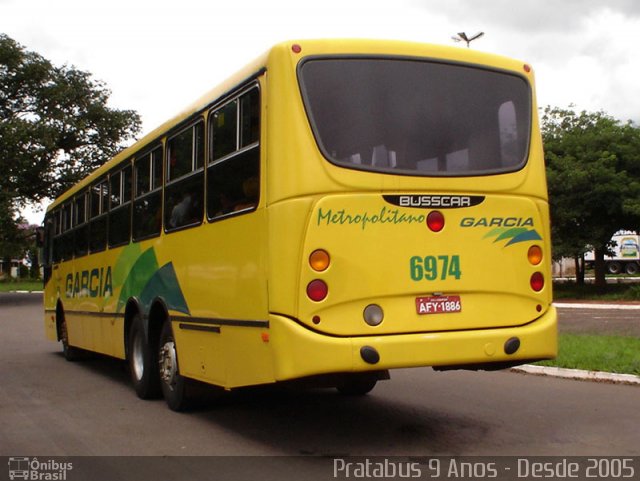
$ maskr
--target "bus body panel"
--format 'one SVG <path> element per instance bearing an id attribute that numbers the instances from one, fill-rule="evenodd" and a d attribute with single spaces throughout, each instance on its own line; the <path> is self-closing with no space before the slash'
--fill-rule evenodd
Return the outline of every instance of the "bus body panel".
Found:
<path id="1" fill-rule="evenodd" d="M 458 331 L 355 337 L 333 337 L 316 333 L 278 316 L 271 316 L 271 326 L 274 349 L 283 354 L 274 359 L 276 381 L 286 380 L 323 373 L 344 372 L 356 372 L 396 368 L 428 366 L 443 367 L 487 367 L 492 363 L 516 363 L 530 360 L 552 358 L 557 355 L 557 315 L 553 306 L 543 316 L 524 326 L 473 331 Z M 361 354 L 362 347 L 373 347 L 380 355 L 380 361 L 372 365 L 364 360 Z M 514 354 L 505 353 L 505 343 L 514 336 L 521 340 L 521 348 Z M 310 352 L 322 353 L 322 355 L 310 356 Z"/>
<path id="2" fill-rule="evenodd" d="M 45 287 L 45 303 L 47 332 L 57 340 L 57 333 L 55 321 L 56 306 L 59 302 L 63 310 L 68 332 L 69 342 L 73 346 L 123 359 L 125 355 L 123 330 L 124 322 L 123 315 L 118 312 L 117 289 L 121 268 L 116 266 L 116 260 L 120 256 L 122 249 L 112 249 L 104 252 L 99 258 L 86 256 L 58 264 L 50 280 Z"/>
<path id="3" fill-rule="evenodd" d="M 120 358 L 125 358 L 124 331 L 124 314 L 127 302 L 134 297 L 139 301 L 143 316 L 147 316 L 152 302 L 161 298 L 166 305 L 171 316 L 202 319 L 212 323 L 218 320 L 267 320 L 266 264 L 265 253 L 266 239 L 259 235 L 249 236 L 245 233 L 253 229 L 264 233 L 265 213 L 263 208 L 252 213 L 217 223 L 206 224 L 198 229 L 189 229 L 152 240 L 105 251 L 98 265 L 92 257 L 81 257 L 72 262 L 61 263 L 49 283 L 45 295 L 48 308 L 47 331 L 53 339 L 56 335 L 55 318 L 51 317 L 59 297 L 64 310 L 69 332 L 69 341 L 74 346 Z M 201 350 L 209 357 L 210 340 L 193 336 L 185 336 L 185 348 L 179 352 L 180 360 L 186 365 L 202 365 Z M 146 286 L 155 286 L 154 292 L 145 291 Z"/>
<path id="4" fill-rule="evenodd" d="M 278 203 L 269 207 L 268 222 L 269 250 L 268 267 L 269 301 L 269 309 L 271 313 L 280 313 L 292 316 L 298 310 L 299 296 L 292 294 L 298 292 L 300 280 L 299 274 L 301 262 L 304 262 L 303 255 L 303 245 L 299 240 L 304 236 L 310 217 L 313 199 L 309 198 L 301 198 Z"/>
<path id="5" fill-rule="evenodd" d="M 176 249 L 183 250 L 184 255 L 173 261 L 178 279 L 181 285 L 187 309 L 169 310 L 173 323 L 173 330 L 177 342 L 181 347 L 178 351 L 178 360 L 186 376 L 227 387 L 231 387 L 269 382 L 272 378 L 271 372 L 270 347 L 261 334 L 268 329 L 252 327 L 257 323 L 267 325 L 266 244 L 266 213 L 262 207 L 251 213 L 167 236 L 165 242 L 168 246 L 167 256 Z M 173 239 L 179 239 L 180 247 L 170 246 Z M 212 327 L 219 328 L 219 333 L 206 330 Z"/>
<path id="6" fill-rule="evenodd" d="M 541 215 L 532 199 L 513 196 L 479 196 L 423 193 L 407 195 L 374 194 L 324 196 L 314 205 L 304 244 L 307 257 L 316 249 L 325 249 L 331 257 L 329 269 L 316 273 L 303 258 L 299 296 L 303 300 L 296 317 L 309 326 L 334 335 L 361 335 L 486 328 L 522 325 L 539 316 L 551 303 L 550 291 L 534 292 L 529 283 L 534 272 L 542 271 L 550 279 L 547 263 L 531 264 L 527 256 L 530 246 L 544 244 Z M 437 294 L 460 296 L 461 312 L 445 314 L 418 313 L 416 306 L 416 298 Z M 444 208 L 445 226 L 440 232 L 432 232 L 427 226 L 427 216 L 433 207 L 400 207 L 392 203 L 412 203 L 432 202 L 461 205 L 478 201 L 476 206 Z M 318 303 L 307 299 L 305 287 L 315 279 L 323 279 L 329 286 L 328 297 Z M 363 311 L 371 303 L 380 304 L 386 319 L 374 328 L 364 323 Z"/>
<path id="7" fill-rule="evenodd" d="M 266 263 L 266 214 L 264 209 L 260 208 L 255 211 L 244 215 L 212 223 L 205 223 L 200 227 L 166 235 L 159 253 L 162 265 L 172 262 L 187 307 L 180 311 L 176 310 L 175 315 L 186 315 L 199 318 L 250 320 L 266 319 L 267 311 Z M 180 252 L 180 256 L 175 256 L 174 252 Z"/>

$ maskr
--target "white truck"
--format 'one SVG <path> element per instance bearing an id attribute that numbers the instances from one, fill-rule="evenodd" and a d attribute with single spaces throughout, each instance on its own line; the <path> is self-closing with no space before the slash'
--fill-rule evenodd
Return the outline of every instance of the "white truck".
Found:
<path id="1" fill-rule="evenodd" d="M 613 256 L 605 256 L 606 269 L 609 274 L 618 274 L 625 273 L 633 275 L 640 273 L 640 236 L 634 233 L 618 233 L 612 237 L 612 241 L 616 244 L 612 247 Z M 595 260 L 594 251 L 590 251 L 585 254 L 585 261 L 588 266 L 592 266 Z"/>

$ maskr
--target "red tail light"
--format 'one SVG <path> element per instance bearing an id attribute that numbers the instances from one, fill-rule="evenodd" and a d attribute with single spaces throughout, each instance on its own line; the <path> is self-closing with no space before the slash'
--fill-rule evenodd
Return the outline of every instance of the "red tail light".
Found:
<path id="1" fill-rule="evenodd" d="M 319 302 L 323 300 L 327 297 L 328 293 L 328 287 L 326 283 L 321 280 L 317 279 L 312 281 L 308 284 L 306 289 L 307 295 L 312 301 Z"/>
<path id="2" fill-rule="evenodd" d="M 543 289 L 545 282 L 543 274 L 539 272 L 536 272 L 531 276 L 530 281 L 530 285 L 533 290 L 537 292 L 539 292 Z"/>
<path id="3" fill-rule="evenodd" d="M 428 228 L 434 232 L 440 232 L 443 228 L 445 224 L 445 220 L 442 213 L 438 211 L 433 211 L 428 214 L 427 219 L 427 224 Z"/>

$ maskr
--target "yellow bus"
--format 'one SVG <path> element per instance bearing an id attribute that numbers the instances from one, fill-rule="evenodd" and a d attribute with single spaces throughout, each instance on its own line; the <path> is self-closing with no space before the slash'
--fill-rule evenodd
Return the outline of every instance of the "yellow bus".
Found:
<path id="1" fill-rule="evenodd" d="M 553 358 L 557 350 L 557 318 L 551 296 L 549 215 L 532 68 L 522 62 L 465 49 L 403 42 L 352 40 L 309 40 L 279 44 L 177 116 L 113 158 L 48 206 L 45 221 L 45 327 L 48 338 L 61 341 L 68 360 L 88 350 L 127 360 L 136 392 L 142 399 L 163 395 L 171 409 L 184 410 L 201 382 L 226 389 L 300 379 L 335 388 L 346 394 L 366 394 L 394 368 L 429 366 L 439 369 L 498 369 L 534 360 Z"/>

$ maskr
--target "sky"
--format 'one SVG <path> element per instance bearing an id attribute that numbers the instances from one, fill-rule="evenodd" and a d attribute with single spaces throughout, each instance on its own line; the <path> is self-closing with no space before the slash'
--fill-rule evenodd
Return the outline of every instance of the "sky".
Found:
<path id="1" fill-rule="evenodd" d="M 451 39 L 458 32 L 486 34 L 471 44 L 472 49 L 521 59 L 532 65 L 536 73 L 538 105 L 566 107 L 573 103 L 578 110 L 603 111 L 623 121 L 630 120 L 640 124 L 640 1 L 636 0 L 303 0 L 108 0 L 0 0 L 0 30 L 28 49 L 37 52 L 57 65 L 67 64 L 91 73 L 111 90 L 110 107 L 136 110 L 142 117 L 144 134 L 151 131 L 276 43 L 286 40 L 312 38 L 376 38 L 406 40 L 464 47 Z M 43 213 L 29 214 L 28 219 L 39 224 Z"/>

